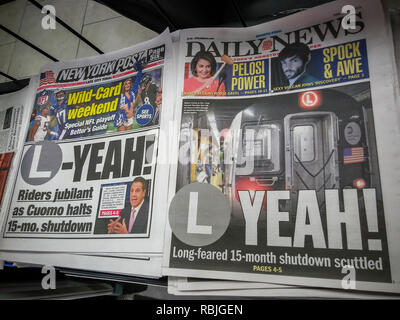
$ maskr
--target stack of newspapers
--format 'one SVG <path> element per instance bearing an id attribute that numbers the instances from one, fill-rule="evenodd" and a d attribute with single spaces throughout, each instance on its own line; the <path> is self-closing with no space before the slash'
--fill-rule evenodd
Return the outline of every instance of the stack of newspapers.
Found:
<path id="1" fill-rule="evenodd" d="M 1 206 L 0 260 L 144 278 L 168 277 L 168 293 L 183 296 L 211 296 L 367 299 L 400 298 L 400 222 L 398 211 L 400 204 L 400 148 L 398 142 L 400 134 L 399 92 L 395 53 L 390 25 L 380 0 L 339 0 L 260 25 L 246 28 L 219 28 L 185 29 L 171 33 L 167 30 L 150 41 L 99 56 L 45 65 L 24 90 L 0 97 L 0 201 Z"/>

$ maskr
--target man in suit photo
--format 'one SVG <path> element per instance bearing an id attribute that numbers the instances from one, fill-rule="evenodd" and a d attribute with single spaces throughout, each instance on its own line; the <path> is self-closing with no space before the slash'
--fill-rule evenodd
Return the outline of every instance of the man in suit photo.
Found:
<path id="1" fill-rule="evenodd" d="M 281 65 L 282 71 L 285 76 L 289 86 L 293 86 L 306 83 L 312 83 L 319 80 L 307 72 L 307 66 L 311 59 L 311 55 L 309 47 L 306 44 L 297 42 L 288 45 L 280 52 L 279 56 L 279 60 Z"/>
<path id="2" fill-rule="evenodd" d="M 130 189 L 129 200 L 125 205 L 124 209 L 122 209 L 118 218 L 114 220 L 110 219 L 107 229 L 109 234 L 135 234 L 146 233 L 149 213 L 149 202 L 146 198 L 147 188 L 147 181 L 142 177 L 138 177 L 133 180 Z"/>

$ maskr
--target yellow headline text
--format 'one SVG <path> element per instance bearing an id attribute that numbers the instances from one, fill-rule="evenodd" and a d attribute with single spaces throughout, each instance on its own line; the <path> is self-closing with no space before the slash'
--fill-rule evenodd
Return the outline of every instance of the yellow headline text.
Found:
<path id="1" fill-rule="evenodd" d="M 118 102 L 118 97 L 112 101 L 97 104 L 94 102 L 89 106 L 84 106 L 76 108 L 70 109 L 68 112 L 68 120 L 74 119 L 78 119 L 84 117 L 88 117 L 101 114 L 104 113 L 112 112 L 117 110 Z"/>
<path id="2" fill-rule="evenodd" d="M 323 49 L 324 72 L 325 79 L 329 79 L 335 76 L 338 77 L 351 75 L 361 73 L 363 72 L 362 65 L 362 55 L 360 49 L 360 42 L 356 42 L 352 43 L 349 43 L 333 47 Z M 336 70 L 336 74 L 333 74 L 333 70 L 331 67 L 331 63 L 335 61 L 337 60 Z"/>
<path id="3" fill-rule="evenodd" d="M 104 87 L 100 86 L 94 91 L 93 89 L 87 90 L 82 91 L 72 92 L 68 94 L 68 105 L 73 105 L 90 102 L 92 99 L 97 100 L 105 99 L 110 98 L 114 96 L 118 96 L 121 94 L 122 82 L 114 86 L 108 87 Z"/>
<path id="4" fill-rule="evenodd" d="M 259 61 L 253 61 L 249 63 L 234 63 L 232 67 L 232 90 L 247 90 L 262 89 L 266 87 L 265 70 L 265 64 L 263 59 Z"/>

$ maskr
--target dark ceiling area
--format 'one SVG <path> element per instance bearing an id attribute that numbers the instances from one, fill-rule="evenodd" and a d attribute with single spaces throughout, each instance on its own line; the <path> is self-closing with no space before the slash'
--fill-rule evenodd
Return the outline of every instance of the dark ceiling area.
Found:
<path id="1" fill-rule="evenodd" d="M 122 15 L 133 20 L 154 31 L 160 33 L 168 27 L 172 31 L 186 28 L 207 27 L 246 27 L 251 26 L 283 17 L 296 12 L 332 1 L 333 0 L 206 0 L 200 1 L 178 0 L 96 0 L 98 2 L 107 6 Z"/>
<path id="2" fill-rule="evenodd" d="M 0 5 L 6 4 L 6 3 L 14 1 L 15 0 L 0 0 Z"/>

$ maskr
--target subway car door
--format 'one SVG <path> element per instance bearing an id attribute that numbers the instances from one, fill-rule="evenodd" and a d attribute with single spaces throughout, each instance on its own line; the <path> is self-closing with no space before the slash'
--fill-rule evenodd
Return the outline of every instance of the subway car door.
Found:
<path id="1" fill-rule="evenodd" d="M 324 190 L 327 189 L 337 188 L 339 184 L 339 169 L 337 163 L 338 120 L 334 113 L 330 112 L 308 112 L 288 115 L 284 119 L 285 141 L 285 168 L 286 188 L 291 191 L 291 199 L 293 204 L 297 203 L 297 190 L 315 190 L 320 206 L 324 201 Z"/>

